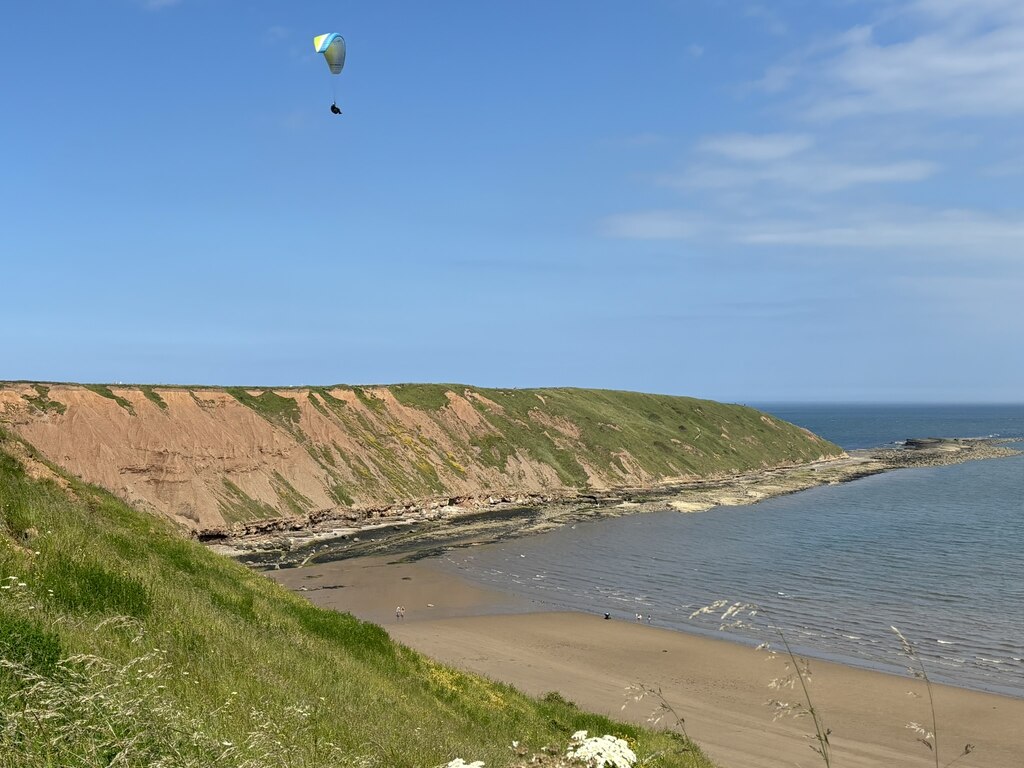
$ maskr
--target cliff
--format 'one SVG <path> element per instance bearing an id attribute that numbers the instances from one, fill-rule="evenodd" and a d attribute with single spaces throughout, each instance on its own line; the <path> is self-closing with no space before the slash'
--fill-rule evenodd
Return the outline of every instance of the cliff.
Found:
<path id="1" fill-rule="evenodd" d="M 454 385 L 343 386 L 276 389 L 75 385 L 15 382 L 0 384 L 0 422 L 36 448 L 46 459 L 89 482 L 103 486 L 135 506 L 166 516 L 198 533 L 237 528 L 256 521 L 293 517 L 313 520 L 331 516 L 360 519 L 408 504 L 445 503 L 451 499 L 532 494 L 563 498 L 594 490 L 653 487 L 663 482 L 693 480 L 790 465 L 842 455 L 842 449 L 798 427 L 743 406 L 680 397 L 582 389 L 503 390 Z"/>

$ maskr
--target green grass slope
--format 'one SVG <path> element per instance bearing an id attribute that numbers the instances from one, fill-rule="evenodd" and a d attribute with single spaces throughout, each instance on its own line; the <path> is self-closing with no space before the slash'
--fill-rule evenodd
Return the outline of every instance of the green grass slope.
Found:
<path id="1" fill-rule="evenodd" d="M 685 397 L 608 390 L 567 388 L 516 390 L 466 388 L 501 406 L 498 412 L 475 400 L 482 414 L 502 436 L 507 445 L 525 450 L 529 455 L 553 466 L 568 487 L 586 487 L 588 481 L 580 466 L 583 461 L 610 480 L 624 477 L 638 469 L 656 479 L 738 472 L 790 462 L 812 461 L 826 454 L 839 455 L 843 450 L 789 423 L 769 417 L 750 407 Z M 398 400 L 429 389 L 431 385 L 409 385 L 389 388 Z M 501 465 L 500 452 L 491 452 Z"/>
<path id="2" fill-rule="evenodd" d="M 383 629 L 346 615 L 318 609 L 270 581 L 175 534 L 168 522 L 137 512 L 107 492 L 55 471 L 28 445 L 0 431 L 0 715 L 0 767 L 104 766 L 223 767 L 440 766 L 457 757 L 485 761 L 489 768 L 525 763 L 510 748 L 513 739 L 532 754 L 550 745 L 563 752 L 571 734 L 580 729 L 628 737 L 648 766 L 711 766 L 698 750 L 680 737 L 617 723 L 581 711 L 555 694 L 535 701 L 506 686 L 450 669 L 391 641 Z"/>
<path id="3" fill-rule="evenodd" d="M 262 392 L 256 397 L 239 388 L 226 390 L 271 423 L 287 428 L 298 437 L 325 471 L 337 476 L 340 463 L 363 465 L 343 480 L 352 496 L 394 501 L 463 491 L 459 485 L 467 467 L 493 469 L 490 491 L 515 486 L 508 460 L 517 456 L 554 470 L 561 489 L 588 489 L 596 484 L 632 485 L 669 478 L 712 476 L 842 454 L 842 449 L 795 426 L 748 407 L 686 397 L 579 388 L 497 389 L 441 384 L 402 384 L 378 387 L 339 387 Z M 317 411 L 364 445 L 359 455 L 347 456 L 305 434 L 298 404 L 302 392 Z M 434 444 L 410 428 L 408 415 L 392 406 L 385 393 L 403 406 L 423 413 L 446 439 Z M 463 399 L 475 411 L 478 425 L 468 431 L 453 409 L 453 398 Z M 328 392 L 352 392 L 363 408 L 356 412 Z"/>

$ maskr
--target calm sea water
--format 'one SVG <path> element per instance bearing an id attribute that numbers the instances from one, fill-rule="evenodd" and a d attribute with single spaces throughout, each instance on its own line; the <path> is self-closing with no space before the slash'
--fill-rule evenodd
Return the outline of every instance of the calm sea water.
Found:
<path id="1" fill-rule="evenodd" d="M 933 680 L 1024 697 L 1024 456 L 942 467 L 900 470 L 837 486 L 823 487 L 745 507 L 719 507 L 701 514 L 657 513 L 594 521 L 519 540 L 449 552 L 443 562 L 473 580 L 519 593 L 552 608 L 605 612 L 630 619 L 639 611 L 655 625 L 683 631 L 720 634 L 717 621 L 687 618 L 695 609 L 721 598 L 762 604 L 800 650 L 810 656 L 891 671 L 906 667 L 892 624 L 914 642 Z M 884 445 L 911 437 L 1000 435 L 1020 440 L 1013 447 L 1024 448 L 1024 406 L 827 406 L 761 405 L 764 410 L 805 427 L 849 449 Z M 730 638 L 756 644 L 763 630 L 727 630 Z"/>

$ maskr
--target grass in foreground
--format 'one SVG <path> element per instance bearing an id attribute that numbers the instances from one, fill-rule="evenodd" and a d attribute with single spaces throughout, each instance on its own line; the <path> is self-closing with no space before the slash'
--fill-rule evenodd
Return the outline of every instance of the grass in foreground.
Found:
<path id="1" fill-rule="evenodd" d="M 104 766 L 229 767 L 442 766 L 456 758 L 484 761 L 489 768 L 518 764 L 550 747 L 562 755 L 576 731 L 622 736 L 647 766 L 712 766 L 684 737 L 615 722 L 583 712 L 554 693 L 537 701 L 507 686 L 446 667 L 392 641 L 380 627 L 313 606 L 270 581 L 179 536 L 165 522 L 135 511 L 103 490 L 57 475 L 41 480 L 29 476 L 22 459 L 33 451 L 0 432 L 0 747 L 0 767 Z M 26 461 L 37 469 L 44 466 L 37 456 Z"/>

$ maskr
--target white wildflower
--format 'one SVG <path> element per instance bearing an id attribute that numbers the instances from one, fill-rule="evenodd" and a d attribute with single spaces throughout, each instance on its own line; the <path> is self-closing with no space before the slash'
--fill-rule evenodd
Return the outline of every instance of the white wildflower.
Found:
<path id="1" fill-rule="evenodd" d="M 466 763 L 461 757 L 453 759 L 444 768 L 483 768 L 485 764 L 483 761 L 475 761 L 471 763 Z"/>
<path id="2" fill-rule="evenodd" d="M 573 743 L 567 748 L 566 757 L 582 762 L 591 768 L 631 768 L 637 761 L 637 756 L 630 748 L 626 741 L 608 734 L 598 737 L 586 737 L 586 731 L 578 731 L 572 738 Z"/>

